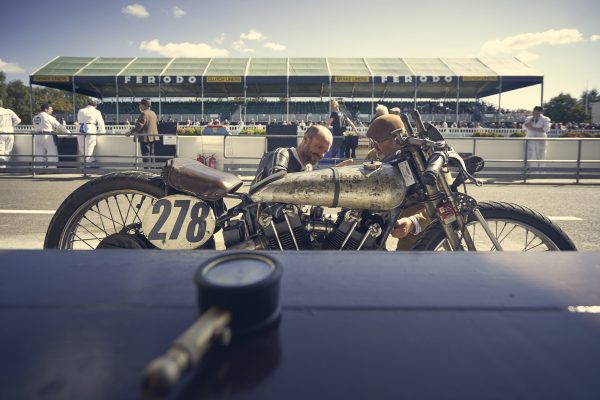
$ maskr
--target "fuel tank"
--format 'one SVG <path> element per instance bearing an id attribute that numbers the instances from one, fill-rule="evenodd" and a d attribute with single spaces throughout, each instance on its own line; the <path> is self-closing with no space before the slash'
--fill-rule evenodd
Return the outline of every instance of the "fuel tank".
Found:
<path id="1" fill-rule="evenodd" d="M 256 202 L 273 202 L 300 205 L 317 205 L 327 207 L 337 207 L 378 211 L 390 210 L 400 205 L 405 197 L 407 188 L 402 175 L 397 166 L 383 164 L 374 170 L 370 170 L 363 166 L 333 167 L 305 172 L 289 173 L 280 179 L 268 184 L 251 195 L 251 199 Z"/>

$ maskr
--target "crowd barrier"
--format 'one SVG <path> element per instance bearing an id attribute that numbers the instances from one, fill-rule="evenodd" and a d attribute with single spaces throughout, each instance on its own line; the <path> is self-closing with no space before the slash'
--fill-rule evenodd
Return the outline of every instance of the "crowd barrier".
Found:
<path id="1" fill-rule="evenodd" d="M 21 173 L 34 175 L 42 173 L 96 174 L 119 170 L 146 169 L 158 171 L 170 157 L 180 157 L 207 160 L 212 157 L 218 169 L 241 175 L 253 176 L 259 161 L 263 154 L 272 147 L 297 145 L 302 139 L 302 134 L 288 136 L 270 135 L 205 135 L 201 136 L 173 135 L 159 135 L 161 139 L 157 144 L 155 162 L 145 162 L 136 141 L 113 128 L 113 134 L 97 134 L 97 143 L 94 153 L 97 162 L 91 163 L 77 153 L 77 135 L 59 135 L 59 161 L 36 160 L 34 152 L 34 136 L 29 132 L 16 132 L 13 152 L 8 162 L 0 160 L 1 173 Z M 583 179 L 600 179 L 600 139 L 582 138 L 550 138 L 546 139 L 518 138 L 447 137 L 447 142 L 461 153 L 478 155 L 486 160 L 486 168 L 477 176 L 495 179 L 501 178 L 526 181 L 533 178 L 551 178 L 572 179 L 578 183 Z M 527 160 L 527 150 L 533 141 L 545 140 L 547 144 L 547 155 L 545 160 Z M 360 162 L 369 150 L 369 140 L 363 137 L 359 139 L 356 162 Z M 339 160 L 327 156 L 317 167 L 329 166 Z"/>

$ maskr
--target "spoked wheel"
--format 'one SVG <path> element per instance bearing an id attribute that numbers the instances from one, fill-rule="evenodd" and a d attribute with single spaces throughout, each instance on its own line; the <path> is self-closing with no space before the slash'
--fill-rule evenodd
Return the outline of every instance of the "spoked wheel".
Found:
<path id="1" fill-rule="evenodd" d="M 540 213 L 525 207 L 514 204 L 502 202 L 482 202 L 478 207 L 494 236 L 500 243 L 504 251 L 558 251 L 577 250 L 575 245 L 563 231 Z M 438 220 L 426 229 L 423 235 L 415 245 L 414 250 L 444 251 L 448 250 L 448 242 Z M 472 213 L 468 218 L 467 229 L 474 241 L 477 251 L 495 251 L 496 249 L 488 235 Z M 463 248 L 467 249 L 463 241 Z"/>
<path id="2" fill-rule="evenodd" d="M 59 208 L 50 223 L 45 240 L 44 248 L 71 249 L 124 248 L 149 248 L 153 247 L 145 238 L 141 231 L 141 222 L 144 210 L 165 194 L 165 187 L 161 176 L 142 172 L 117 172 L 100 177 L 83 185 L 72 193 Z"/>

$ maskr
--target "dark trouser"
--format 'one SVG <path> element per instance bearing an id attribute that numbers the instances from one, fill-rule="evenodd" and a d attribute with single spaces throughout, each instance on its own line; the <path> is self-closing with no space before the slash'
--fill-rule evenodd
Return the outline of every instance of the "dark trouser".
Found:
<path id="1" fill-rule="evenodd" d="M 156 161 L 154 155 L 155 157 L 155 142 L 153 141 L 151 142 L 140 142 L 140 147 L 143 158 L 143 162 L 146 163 L 153 163 Z"/>
<path id="2" fill-rule="evenodd" d="M 344 137 L 342 136 L 334 136 L 333 139 L 333 143 L 331 149 L 331 157 L 334 158 L 343 158 L 344 154 Z"/>
<path id="3" fill-rule="evenodd" d="M 356 154 L 355 151 L 358 145 L 358 136 L 346 136 L 344 139 L 344 157 L 347 158 L 356 158 Z"/>

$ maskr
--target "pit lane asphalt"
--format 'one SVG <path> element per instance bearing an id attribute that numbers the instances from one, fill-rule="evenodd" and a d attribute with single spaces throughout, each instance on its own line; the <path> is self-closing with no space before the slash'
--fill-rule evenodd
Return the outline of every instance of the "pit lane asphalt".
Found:
<path id="1" fill-rule="evenodd" d="M 480 188 L 468 184 L 468 193 L 478 201 L 493 200 L 511 202 L 526 206 L 538 211 L 547 216 L 562 217 L 575 217 L 582 220 L 554 220 L 574 241 L 579 250 L 600 251 L 600 182 L 596 181 L 577 185 L 537 180 L 527 184 L 517 183 L 486 183 Z M 0 176 L 0 249 L 41 249 L 47 227 L 52 217 L 51 214 L 33 214 L 27 210 L 56 210 L 65 198 L 75 189 L 91 179 L 78 176 L 43 175 L 35 178 L 14 176 Z M 25 213 L 6 213 L 8 210 L 25 210 Z"/>

